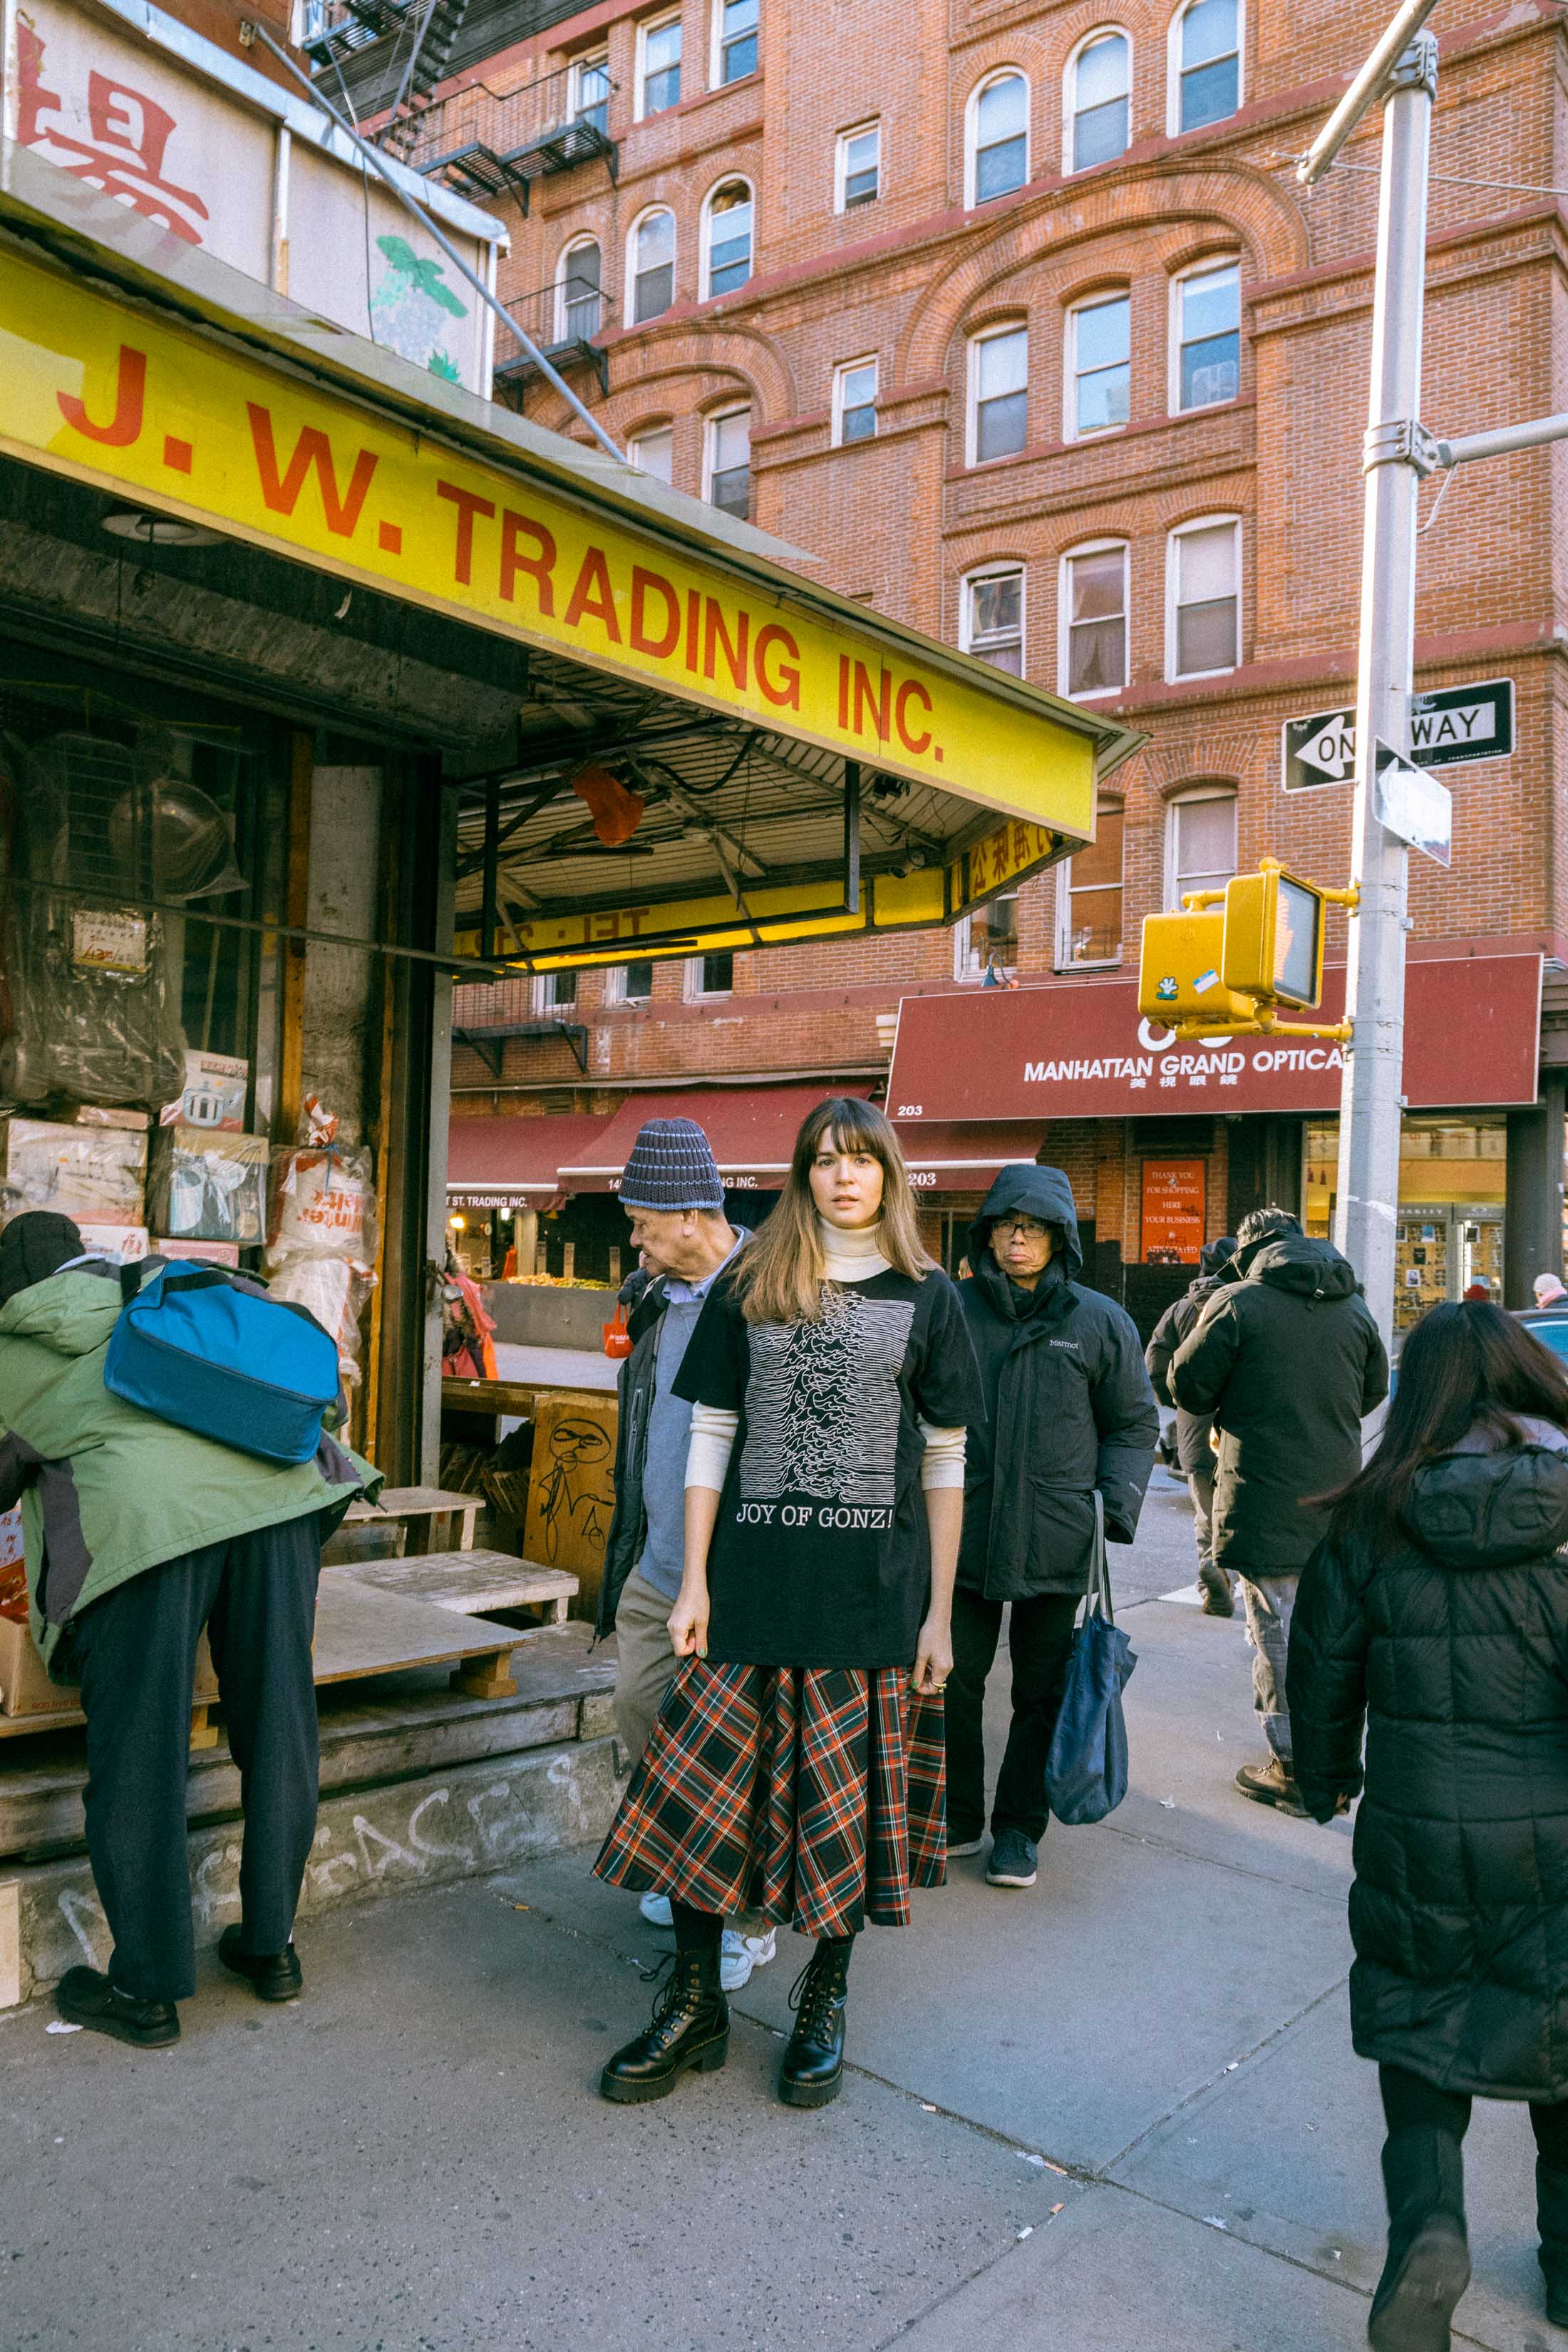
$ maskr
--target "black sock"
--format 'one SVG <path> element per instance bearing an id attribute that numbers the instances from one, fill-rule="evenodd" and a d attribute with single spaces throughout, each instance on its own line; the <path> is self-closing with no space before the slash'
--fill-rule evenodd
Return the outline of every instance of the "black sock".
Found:
<path id="1" fill-rule="evenodd" d="M 703 1959 L 705 1975 L 717 1981 L 723 1921 L 721 1916 L 699 1909 L 673 1899 L 671 1906 L 677 1951 L 682 1954 L 695 1953 Z"/>

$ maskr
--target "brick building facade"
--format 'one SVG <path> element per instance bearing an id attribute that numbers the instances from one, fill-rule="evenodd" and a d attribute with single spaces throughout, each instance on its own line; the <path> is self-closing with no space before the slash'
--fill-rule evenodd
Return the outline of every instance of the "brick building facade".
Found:
<path id="1" fill-rule="evenodd" d="M 494 11 L 494 52 L 454 76 L 416 127 L 426 165 L 473 141 L 504 156 L 509 107 L 552 75 L 614 149 L 489 198 L 513 238 L 500 283 L 637 460 L 810 551 L 832 583 L 944 638 L 1124 714 L 1149 740 L 1111 779 L 1095 849 L 952 932 L 668 964 L 461 992 L 454 1076 L 460 1123 L 570 1109 L 602 1119 L 631 1090 L 751 1078 L 877 1085 L 900 999 L 974 987 L 976 1054 L 1004 1051 L 1024 1020 L 1069 1038 L 1085 997 L 1134 973 L 1141 918 L 1268 851 L 1328 882 L 1348 876 L 1352 788 L 1282 789 L 1281 723 L 1352 701 L 1378 142 L 1370 125 L 1316 193 L 1300 191 L 1291 166 L 1386 14 L 1379 0 L 682 0 L 679 8 L 604 0 L 510 46 Z M 1542 1107 L 1467 1097 L 1412 1118 L 1404 1182 L 1405 1312 L 1500 1267 L 1507 1213 L 1510 1297 L 1560 1248 L 1563 1097 L 1553 1000 L 1568 913 L 1563 660 L 1568 456 L 1561 446 L 1478 466 L 1423 492 L 1416 683 L 1514 680 L 1515 751 L 1456 769 L 1453 868 L 1411 860 L 1415 952 L 1472 960 L 1479 991 L 1500 950 L 1545 957 Z M 1553 190 L 1568 179 L 1561 12 L 1541 0 L 1467 13 L 1457 0 L 1440 12 L 1424 416 L 1441 434 L 1565 407 L 1563 221 Z M 1203 1221 L 1213 1234 L 1270 1193 L 1327 1215 L 1333 1118 L 1309 1103 L 1256 1117 L 1184 1089 L 1115 1117 L 1077 1117 L 1072 1089 L 1040 1090 L 1037 1148 L 1072 1171 L 1100 1280 L 1146 1316 L 1183 1276 L 1150 1257 L 1141 1226 L 1145 1160 L 1203 1161 Z M 564 404 L 502 352 L 503 383 L 534 418 L 572 431 Z M 982 1174 L 955 1166 L 930 1181 L 952 1247 Z M 549 1228 L 596 1248 L 605 1220 L 567 1207 Z M 1463 974 L 1434 1016 L 1463 1026 L 1473 1006 Z M 981 988 L 987 961 L 1020 980 L 1016 992 Z"/>

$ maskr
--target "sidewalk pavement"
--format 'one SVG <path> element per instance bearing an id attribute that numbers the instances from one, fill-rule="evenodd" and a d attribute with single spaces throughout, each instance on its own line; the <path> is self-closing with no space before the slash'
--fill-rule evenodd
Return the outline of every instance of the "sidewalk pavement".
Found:
<path id="1" fill-rule="evenodd" d="M 734 2352 L 795 2343 L 837 2352 L 1347 2352 L 1360 2345 L 1383 2248 L 1375 2076 L 1351 2053 L 1346 2016 L 1348 1830 L 1286 1820 L 1234 1794 L 1233 1771 L 1256 1751 L 1243 1629 L 1157 1597 L 1193 1578 L 1190 1511 L 1158 1473 L 1137 1548 L 1112 1555 L 1121 1610 L 1140 1657 L 1129 1691 L 1133 1790 L 1109 1824 L 1048 1835 L 1036 1891 L 987 1890 L 980 1859 L 954 1864 L 948 1887 L 919 1896 L 913 1932 L 868 1931 L 854 1960 L 846 2094 L 819 2115 L 782 2110 L 772 2093 L 792 1980 L 808 1948 L 792 1935 L 736 2001 L 729 2067 L 643 2109 L 611 2108 L 595 2095 L 597 2066 L 648 2012 L 637 1965 L 660 1956 L 631 1898 L 592 1881 L 585 1852 L 555 1856 L 510 1876 L 339 1913 L 307 1932 L 305 2000 L 270 2010 L 210 1966 L 174 2051 L 137 2054 L 91 2034 L 49 2035 L 41 2004 L 0 2025 L 0 2125 L 8 2158 L 0 2222 L 0 2346 L 22 2352 Z M 1568 2345 L 1544 2320 L 1533 2250 L 1532 2143 L 1522 2109 L 1479 2105 L 1468 2147 L 1475 2283 L 1459 2308 L 1456 2342 L 1515 2352 Z"/>

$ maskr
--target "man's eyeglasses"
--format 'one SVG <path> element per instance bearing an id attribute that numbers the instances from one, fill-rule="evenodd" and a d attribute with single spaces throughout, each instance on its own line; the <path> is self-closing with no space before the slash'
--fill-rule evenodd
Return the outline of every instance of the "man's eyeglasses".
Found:
<path id="1" fill-rule="evenodd" d="M 993 1229 L 994 1234 L 1005 1239 L 1014 1235 L 1027 1239 L 1035 1240 L 1046 1237 L 1050 1229 L 1047 1224 L 1029 1217 L 999 1218 Z"/>

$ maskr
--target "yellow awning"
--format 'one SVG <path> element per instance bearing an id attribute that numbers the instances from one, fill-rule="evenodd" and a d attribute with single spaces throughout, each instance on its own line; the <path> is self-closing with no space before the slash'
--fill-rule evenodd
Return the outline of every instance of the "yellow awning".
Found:
<path id="1" fill-rule="evenodd" d="M 528 424 L 323 322 L 9 144 L 0 164 L 0 450 L 502 635 L 531 649 L 514 767 L 469 803 L 460 846 L 459 925 L 492 875 L 498 950 L 542 966 L 724 945 L 942 921 L 1093 835 L 1096 780 L 1135 746 L 1130 731 L 824 591 L 777 559 L 794 552 L 606 457 Z M 588 762 L 606 767 L 647 812 L 630 841 L 606 849 L 570 781 Z M 858 855 L 862 887 L 845 887 Z"/>

